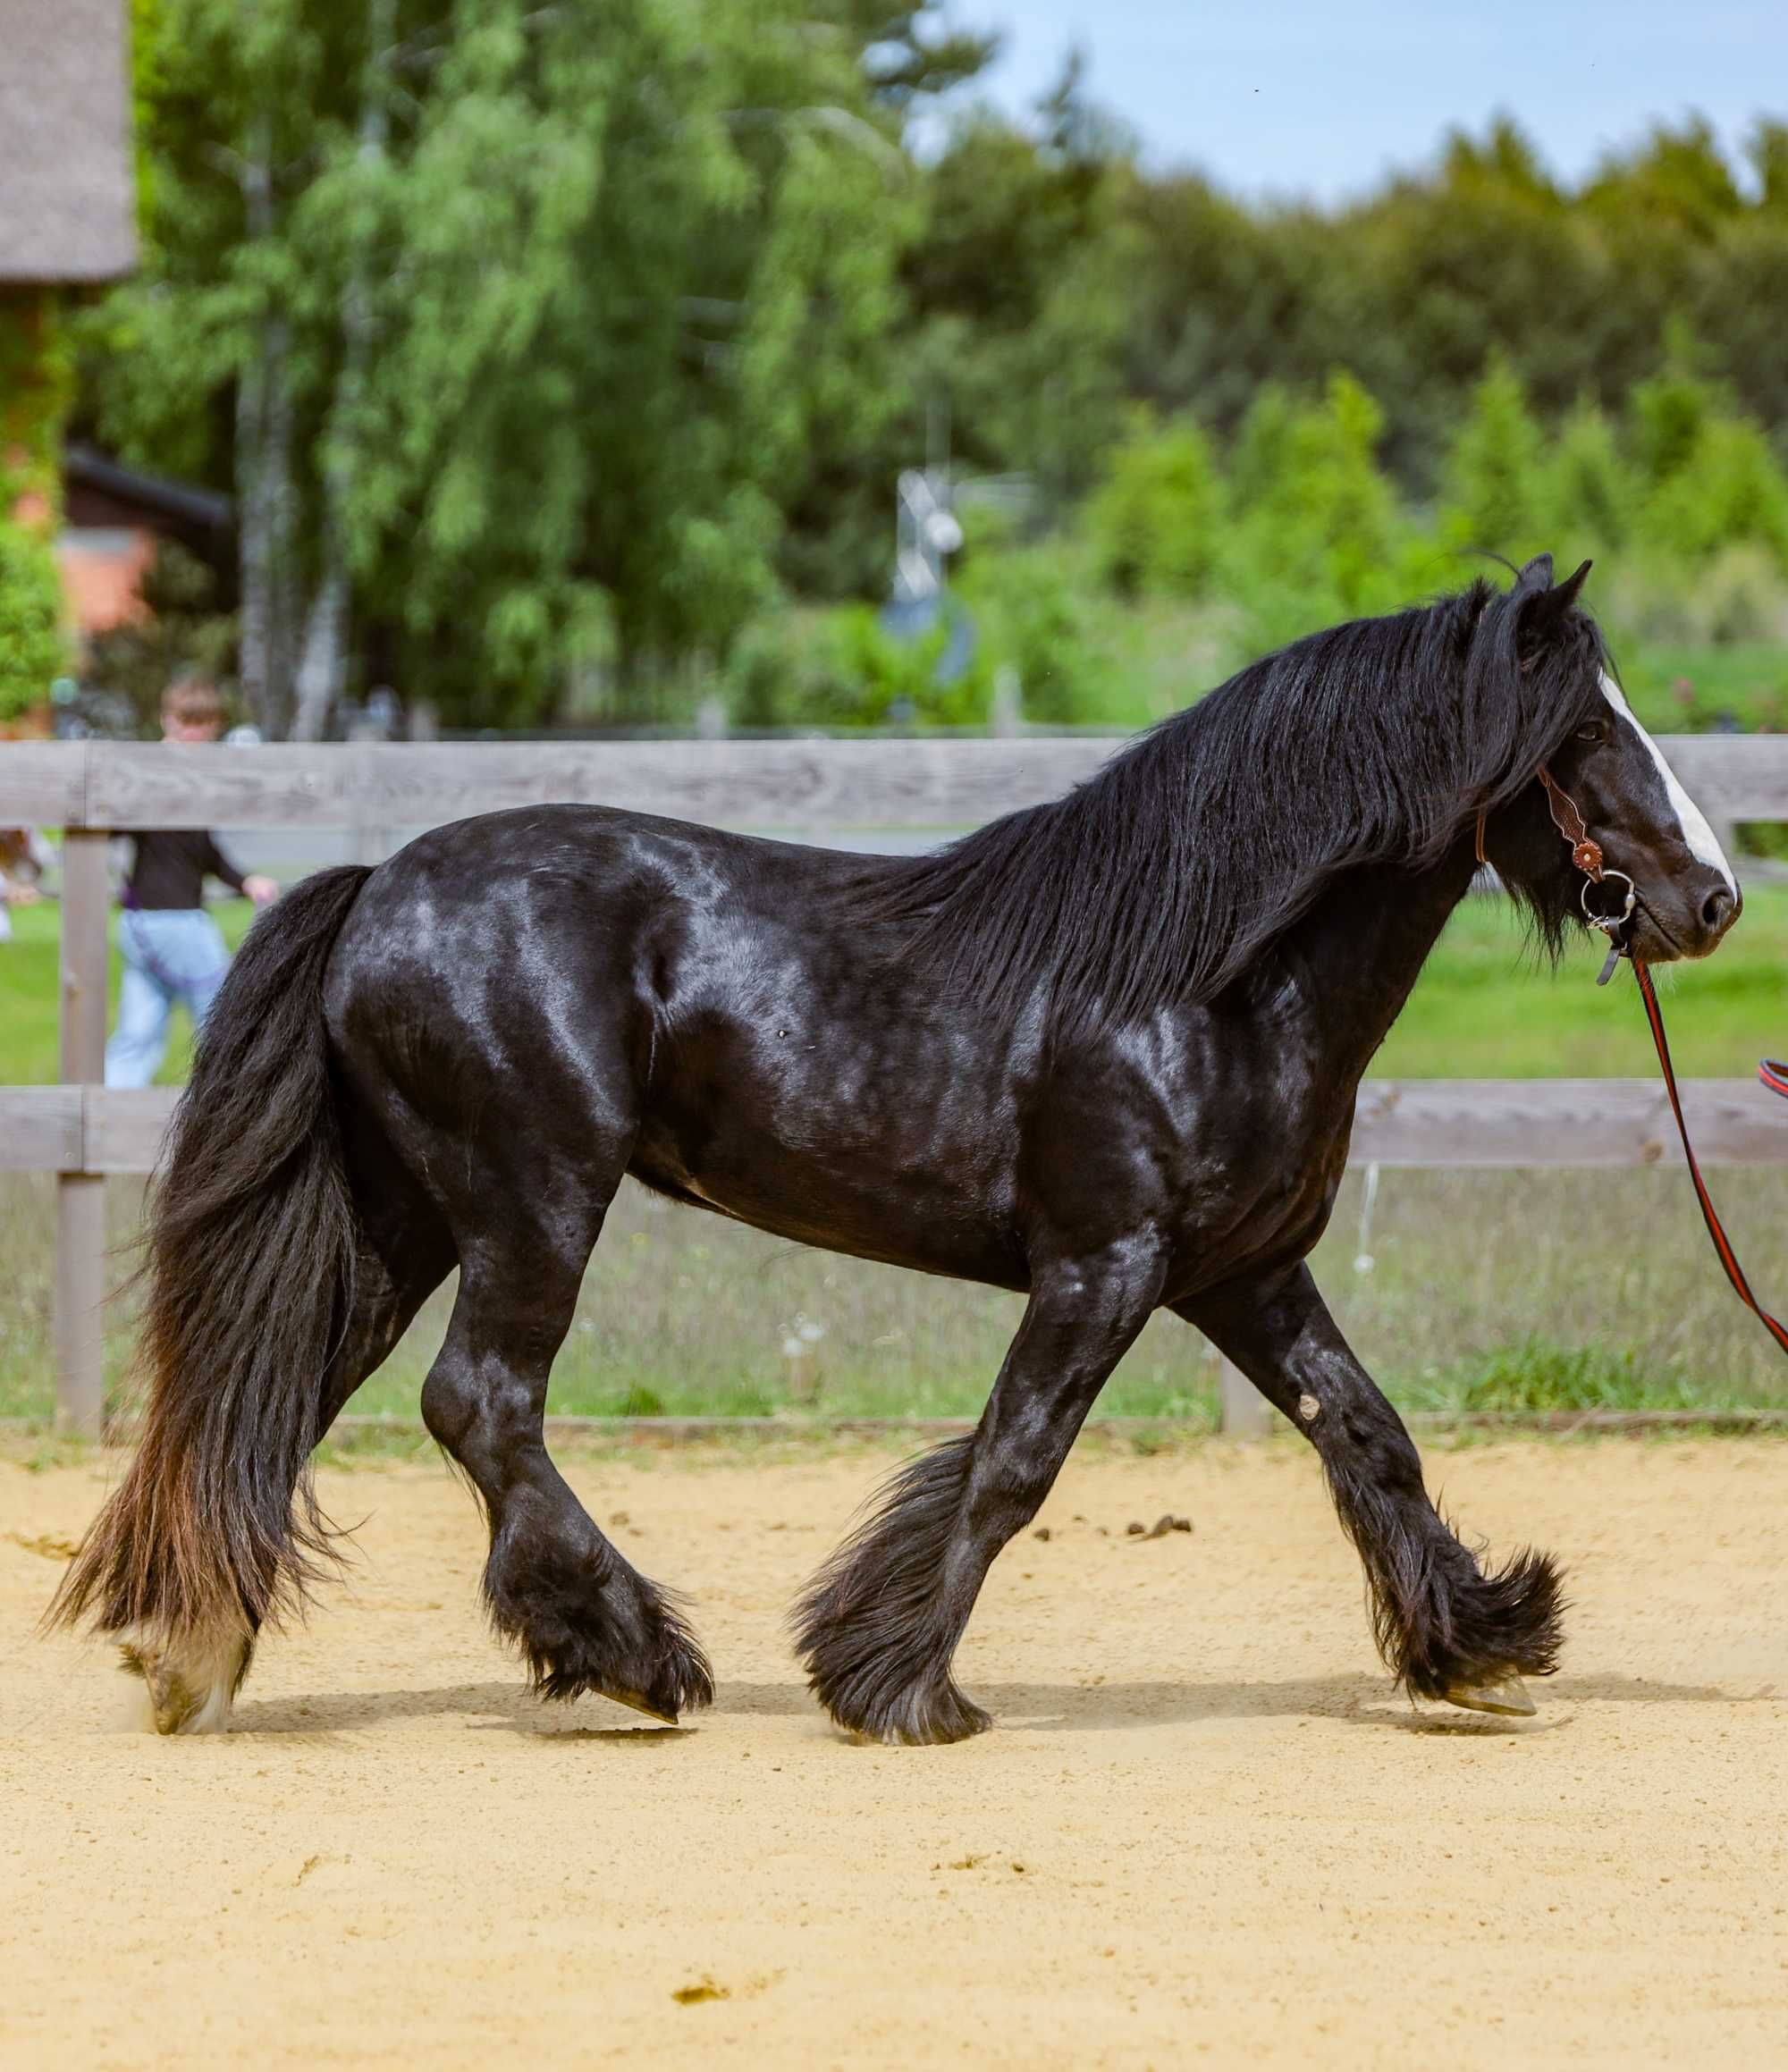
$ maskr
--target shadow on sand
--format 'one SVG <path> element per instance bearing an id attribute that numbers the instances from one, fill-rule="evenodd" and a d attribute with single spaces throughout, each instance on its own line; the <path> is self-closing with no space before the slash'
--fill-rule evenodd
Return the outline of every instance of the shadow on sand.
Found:
<path id="1" fill-rule="evenodd" d="M 1287 1681 L 1142 1681 L 1078 1684 L 968 1681 L 972 1696 L 992 1711 L 1000 1728 L 1023 1732 L 1092 1732 L 1221 1719 L 1307 1717 L 1337 1720 L 1348 1724 L 1426 1733 L 1528 1733 L 1561 1722 L 1562 1709 L 1583 1703 L 1649 1704 L 1775 1702 L 1773 1691 L 1742 1694 L 1715 1687 L 1615 1675 L 1566 1675 L 1530 1687 L 1541 1710 L 1531 1722 L 1409 1704 L 1380 1677 L 1352 1673 Z M 504 1729 L 534 1737 L 629 1742 L 672 1739 L 701 1720 L 692 1714 L 683 1727 L 662 1726 L 595 1701 L 571 1709 L 543 1703 L 519 1681 L 487 1681 L 443 1687 L 317 1694 L 276 1699 L 245 1698 L 235 1710 L 233 1731 L 249 1734 L 313 1734 L 366 1730 L 387 1722 L 467 1715 L 478 1727 Z M 721 1682 L 714 1709 L 718 1715 L 809 1718 L 817 1731 L 826 1722 L 801 1682 L 793 1677 L 779 1682 Z"/>

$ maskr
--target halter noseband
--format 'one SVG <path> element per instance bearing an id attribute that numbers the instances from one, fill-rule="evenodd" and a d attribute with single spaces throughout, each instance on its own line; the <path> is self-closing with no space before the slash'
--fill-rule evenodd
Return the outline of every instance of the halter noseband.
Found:
<path id="1" fill-rule="evenodd" d="M 1622 939 L 1637 902 L 1636 889 L 1629 874 L 1606 867 L 1602 848 L 1590 835 L 1580 809 L 1542 763 L 1537 767 L 1536 776 L 1547 792 L 1551 819 L 1562 837 L 1572 847 L 1572 860 L 1586 879 L 1580 896 L 1585 920 L 1607 937 L 1611 949 L 1597 983 L 1605 986 L 1627 948 Z M 1619 913 L 1599 914 L 1590 904 L 1590 887 L 1617 878 L 1628 888 Z M 1480 808 L 1476 819 L 1475 855 L 1479 863 L 1487 863 L 1484 843 L 1487 812 Z"/>

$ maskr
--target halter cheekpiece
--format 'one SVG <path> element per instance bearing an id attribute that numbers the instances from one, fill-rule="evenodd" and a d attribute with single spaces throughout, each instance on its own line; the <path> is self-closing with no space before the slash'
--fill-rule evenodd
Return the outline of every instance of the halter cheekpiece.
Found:
<path id="1" fill-rule="evenodd" d="M 1602 847 L 1590 834 L 1581 810 L 1542 763 L 1537 767 L 1536 776 L 1547 792 L 1551 818 L 1564 839 L 1571 846 L 1573 863 L 1585 875 L 1579 897 L 1587 922 L 1608 937 L 1610 951 L 1597 982 L 1604 986 L 1611 977 L 1620 957 L 1630 953 L 1623 939 L 1637 903 L 1636 887 L 1628 873 L 1606 867 Z M 1617 912 L 1600 912 L 1591 903 L 1591 889 L 1617 879 L 1626 889 Z M 1480 864 L 1487 862 L 1484 841 L 1487 811 L 1480 809 L 1476 819 L 1475 854 Z"/>

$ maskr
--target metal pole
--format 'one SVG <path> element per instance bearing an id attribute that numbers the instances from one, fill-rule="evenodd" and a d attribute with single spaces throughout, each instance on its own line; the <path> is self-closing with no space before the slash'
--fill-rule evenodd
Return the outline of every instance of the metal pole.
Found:
<path id="1" fill-rule="evenodd" d="M 1245 1438 L 1262 1438 L 1272 1429 L 1273 1408 L 1236 1366 L 1224 1357 L 1219 1367 L 1220 1407 L 1220 1430 L 1225 1436 Z"/>
<path id="2" fill-rule="evenodd" d="M 59 1175 L 55 1304 L 58 1430 L 94 1438 L 102 1436 L 104 1422 L 105 1180 L 98 1175 L 76 1170 Z M 107 836 L 104 831 L 68 829 L 64 834 L 61 910 L 61 1069 L 63 1083 L 103 1084 L 107 1005 Z"/>

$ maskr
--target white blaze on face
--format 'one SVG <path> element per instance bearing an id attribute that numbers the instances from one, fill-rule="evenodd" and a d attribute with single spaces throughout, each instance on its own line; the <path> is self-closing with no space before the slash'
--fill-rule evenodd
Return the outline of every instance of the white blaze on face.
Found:
<path id="1" fill-rule="evenodd" d="M 1697 860 L 1719 872 L 1735 899 L 1739 892 L 1733 872 L 1708 821 L 1680 783 L 1654 739 L 1636 719 L 1617 684 L 1605 671 L 1600 678 L 1604 695 L 1617 715 L 1632 728 L 1655 763 L 1679 822 L 1683 841 Z"/>

